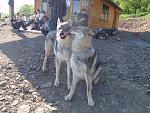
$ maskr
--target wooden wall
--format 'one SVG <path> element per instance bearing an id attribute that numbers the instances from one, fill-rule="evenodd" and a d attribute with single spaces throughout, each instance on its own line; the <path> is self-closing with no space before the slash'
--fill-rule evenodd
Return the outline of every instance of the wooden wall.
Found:
<path id="1" fill-rule="evenodd" d="M 89 27 L 96 29 L 99 28 L 105 28 L 107 29 L 118 28 L 119 18 L 119 13 L 120 13 L 118 9 L 116 8 L 111 4 L 106 4 L 109 5 L 109 12 L 108 21 L 104 21 L 102 18 L 102 12 L 103 4 L 105 0 L 88 0 L 90 1 L 89 6 L 89 21 L 88 23 Z M 41 9 L 42 1 L 43 0 L 35 0 L 35 9 Z M 71 15 L 72 9 L 72 5 L 69 9 L 71 10 L 66 12 L 68 12 L 68 15 L 64 18 L 67 20 Z M 70 1 L 73 2 L 73 0 Z"/>
<path id="2" fill-rule="evenodd" d="M 41 6 L 42 0 L 34 0 L 34 5 L 35 11 L 37 9 L 41 10 Z"/>
<path id="3" fill-rule="evenodd" d="M 120 21 L 119 20 L 114 22 L 115 16 L 116 16 L 115 12 L 116 8 L 112 5 L 110 4 L 106 4 L 109 5 L 109 10 L 108 21 L 104 21 L 102 18 L 102 11 L 104 0 L 92 0 L 91 2 L 89 14 L 89 27 L 96 29 L 99 28 L 111 29 L 115 27 L 116 29 L 118 26 L 118 24 L 116 22 Z M 120 17 L 115 17 L 118 18 Z"/>

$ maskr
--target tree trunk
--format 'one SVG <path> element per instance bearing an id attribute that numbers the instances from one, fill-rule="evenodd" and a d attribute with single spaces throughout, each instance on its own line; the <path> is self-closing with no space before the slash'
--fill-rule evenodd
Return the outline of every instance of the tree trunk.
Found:
<path id="1" fill-rule="evenodd" d="M 11 26 L 11 20 L 13 19 L 14 13 L 14 0 L 9 0 L 8 4 L 9 6 L 9 14 L 10 24 Z"/>
<path id="2" fill-rule="evenodd" d="M 66 0 L 49 0 L 49 2 L 51 6 L 51 13 L 50 17 L 51 21 L 49 23 L 50 31 L 55 30 L 56 30 L 57 22 L 57 18 L 59 17 L 62 21 L 63 19 L 63 18 L 66 14 L 67 9 L 66 4 Z"/>
<path id="3" fill-rule="evenodd" d="M 137 8 L 135 8 L 135 15 L 137 12 Z"/>
<path id="4" fill-rule="evenodd" d="M 62 19 L 66 14 L 66 4 L 65 0 L 50 0 L 51 2 L 52 9 L 51 18 L 53 19 L 58 18 L 58 17 Z"/>

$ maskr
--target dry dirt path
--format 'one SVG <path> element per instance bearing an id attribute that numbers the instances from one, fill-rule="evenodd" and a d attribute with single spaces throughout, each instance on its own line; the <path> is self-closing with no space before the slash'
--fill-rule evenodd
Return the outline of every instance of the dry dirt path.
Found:
<path id="1" fill-rule="evenodd" d="M 5 27 L 0 29 L 0 112 L 13 113 L 150 113 L 150 45 L 149 41 L 145 41 L 140 39 L 140 37 L 149 37 L 150 33 L 136 35 L 135 33 L 123 32 L 123 31 L 118 33 L 117 36 L 112 37 L 107 40 L 94 39 L 94 46 L 98 54 L 100 64 L 102 68 L 101 76 L 101 80 L 94 86 L 93 93 L 93 98 L 96 103 L 96 107 L 89 107 L 87 104 L 86 91 L 85 82 L 80 82 L 77 86 L 75 94 L 71 102 L 65 102 L 63 98 L 67 95 L 69 91 L 66 84 L 66 65 L 63 65 L 61 71 L 61 83 L 60 87 L 56 88 L 53 85 L 55 76 L 54 57 L 50 58 L 48 64 L 48 70 L 44 74 L 41 70 L 41 68 L 44 56 L 44 37 L 36 34 L 19 32 L 12 32 L 9 27 Z"/>

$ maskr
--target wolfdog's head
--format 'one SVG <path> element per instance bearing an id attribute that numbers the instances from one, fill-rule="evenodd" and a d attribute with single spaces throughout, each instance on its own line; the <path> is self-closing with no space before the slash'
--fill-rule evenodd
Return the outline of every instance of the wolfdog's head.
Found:
<path id="1" fill-rule="evenodd" d="M 90 38 L 95 35 L 91 29 L 87 27 L 81 26 L 77 26 L 79 27 L 73 27 L 70 29 L 70 33 L 71 37 L 80 39 L 85 38 Z"/>
<path id="2" fill-rule="evenodd" d="M 76 51 L 81 51 L 87 49 L 88 48 L 92 48 L 92 36 L 94 35 L 93 31 L 89 28 L 87 27 L 79 26 L 77 27 L 72 27 L 70 30 L 70 34 L 69 32 L 71 39 L 72 37 L 72 50 L 78 52 Z"/>
<path id="3" fill-rule="evenodd" d="M 61 22 L 59 18 L 58 17 L 57 24 L 57 37 L 60 37 L 61 39 L 65 39 L 66 37 L 70 32 L 71 27 L 71 23 L 67 22 Z"/>

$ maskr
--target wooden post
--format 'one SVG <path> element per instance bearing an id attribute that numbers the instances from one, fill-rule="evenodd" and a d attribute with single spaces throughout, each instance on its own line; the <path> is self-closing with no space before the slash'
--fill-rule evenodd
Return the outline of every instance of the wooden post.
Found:
<path id="1" fill-rule="evenodd" d="M 9 6 L 9 14 L 10 24 L 11 26 L 11 20 L 13 19 L 14 13 L 14 0 L 9 0 L 8 4 Z"/>

